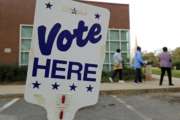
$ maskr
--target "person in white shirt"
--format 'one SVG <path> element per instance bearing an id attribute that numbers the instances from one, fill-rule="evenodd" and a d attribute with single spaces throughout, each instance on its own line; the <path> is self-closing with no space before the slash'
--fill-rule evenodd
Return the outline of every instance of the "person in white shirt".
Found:
<path id="1" fill-rule="evenodd" d="M 109 79 L 112 83 L 117 74 L 119 74 L 119 81 L 120 83 L 124 82 L 122 79 L 123 65 L 122 63 L 123 61 L 121 53 L 121 50 L 119 49 L 117 49 L 113 56 L 113 69 L 111 77 L 109 77 Z"/>

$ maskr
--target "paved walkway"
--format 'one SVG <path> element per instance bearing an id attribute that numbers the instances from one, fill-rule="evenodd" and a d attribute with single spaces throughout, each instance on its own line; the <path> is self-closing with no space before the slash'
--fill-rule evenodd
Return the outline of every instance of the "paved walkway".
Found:
<path id="1" fill-rule="evenodd" d="M 137 84 L 132 81 L 123 83 L 103 83 L 101 86 L 101 93 L 106 94 L 124 94 L 139 93 L 156 92 L 175 92 L 180 91 L 180 78 L 172 78 L 172 79 L 174 86 L 169 86 L 167 75 L 165 78 L 164 76 L 163 85 L 161 86 L 159 86 L 159 80 L 160 76 L 156 75 L 153 75 L 153 80 L 147 80 L 140 84 Z"/>
<path id="2" fill-rule="evenodd" d="M 161 86 L 159 86 L 159 76 L 155 75 L 153 75 L 154 80 L 147 80 L 140 84 L 137 84 L 132 81 L 123 83 L 102 83 L 101 86 L 100 91 L 101 89 L 101 94 L 118 94 L 139 93 L 156 92 L 161 92 L 165 91 L 166 92 L 171 91 L 175 92 L 180 91 L 180 79 L 178 78 L 173 78 L 173 80 L 174 86 L 169 86 L 168 83 L 167 77 L 164 78 L 163 85 Z M 25 87 L 24 85 L 0 85 L 0 94 L 1 98 L 3 96 L 23 96 Z"/>

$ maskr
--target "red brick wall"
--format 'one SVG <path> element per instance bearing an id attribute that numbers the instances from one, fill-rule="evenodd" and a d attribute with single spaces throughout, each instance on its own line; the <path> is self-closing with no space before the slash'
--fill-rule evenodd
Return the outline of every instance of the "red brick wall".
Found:
<path id="1" fill-rule="evenodd" d="M 19 37 L 20 31 L 20 24 L 33 24 L 33 20 L 35 5 L 35 0 L 0 0 L 0 64 L 18 64 L 19 58 L 19 43 L 20 35 Z M 114 28 L 129 29 L 129 6 L 127 5 L 115 4 L 111 4 L 95 2 L 87 2 L 87 3 L 107 8 L 109 9 L 111 13 L 110 28 Z M 11 48 L 11 53 L 4 53 L 4 48 Z"/>
<path id="2" fill-rule="evenodd" d="M 110 13 L 111 13 L 110 18 L 109 28 L 115 28 L 128 29 L 130 28 L 129 23 L 129 5 L 127 4 L 116 4 L 110 3 L 106 4 L 108 3 L 96 2 L 84 2 L 87 3 L 97 6 L 103 7 L 109 9 Z"/>
<path id="3" fill-rule="evenodd" d="M 32 24 L 34 11 L 35 4 L 35 0 L 0 0 L 0 64 L 18 64 L 19 58 L 19 37 L 20 39 L 19 32 L 20 24 Z M 10 53 L 4 53 L 4 49 L 6 48 L 11 48 L 12 52 Z"/>

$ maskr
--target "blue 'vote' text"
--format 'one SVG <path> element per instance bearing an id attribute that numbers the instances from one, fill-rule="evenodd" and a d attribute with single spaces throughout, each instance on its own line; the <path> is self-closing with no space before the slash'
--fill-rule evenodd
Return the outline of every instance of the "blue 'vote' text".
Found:
<path id="1" fill-rule="evenodd" d="M 97 23 L 93 24 L 90 28 L 89 30 L 88 26 L 86 26 L 84 20 L 80 20 L 78 24 L 77 28 L 73 29 L 73 33 L 72 33 L 68 30 L 61 30 L 61 32 L 59 32 L 62 26 L 60 23 L 56 23 L 51 29 L 48 35 L 47 40 L 45 39 L 46 37 L 46 26 L 42 25 L 38 27 L 38 36 L 39 46 L 41 54 L 46 56 L 51 54 L 51 52 L 53 47 L 54 41 L 55 43 L 55 38 L 57 39 L 56 42 L 56 46 L 59 51 L 65 52 L 69 50 L 73 42 L 74 39 L 77 42 L 73 44 L 75 44 L 79 47 L 84 47 L 88 42 L 88 41 L 92 43 L 93 44 L 95 44 L 101 40 L 102 36 L 100 33 L 101 33 L 101 25 Z M 85 32 L 89 32 L 87 34 L 87 36 L 83 36 Z"/>

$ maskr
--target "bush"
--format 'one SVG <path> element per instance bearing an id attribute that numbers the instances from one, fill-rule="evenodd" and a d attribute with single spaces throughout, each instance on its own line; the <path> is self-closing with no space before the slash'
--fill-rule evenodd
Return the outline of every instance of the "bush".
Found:
<path id="1" fill-rule="evenodd" d="M 134 80 L 135 76 L 135 70 L 132 68 L 124 68 L 123 71 L 123 80 L 127 81 L 128 80 Z M 107 72 L 103 71 L 102 74 L 102 78 L 101 76 L 102 81 L 100 82 L 110 82 L 109 79 L 110 75 L 111 77 L 112 72 Z M 117 82 L 118 81 L 118 77 L 116 77 L 114 81 Z"/>
<path id="2" fill-rule="evenodd" d="M 180 61 L 177 61 L 173 63 L 173 66 L 175 66 L 177 70 L 180 70 Z"/>
<path id="3" fill-rule="evenodd" d="M 23 66 L 11 65 L 0 65 L 0 83 L 11 83 L 19 81 L 24 82 L 25 82 L 27 74 L 27 66 Z M 134 78 L 135 72 L 133 68 L 124 68 L 123 71 L 123 80 L 134 80 Z M 112 73 L 111 72 L 107 72 L 103 71 L 102 74 L 102 78 L 101 76 L 102 81 L 100 82 L 109 82 L 109 79 L 108 79 L 111 75 Z M 115 82 L 118 81 L 118 76 L 115 80 Z"/>
<path id="4" fill-rule="evenodd" d="M 27 71 L 27 67 L 20 67 L 16 65 L 0 65 L 0 81 L 1 83 L 12 82 L 21 81 L 25 81 L 26 79 Z"/>
<path id="5" fill-rule="evenodd" d="M 123 79 L 126 80 L 134 80 L 135 76 L 135 70 L 132 68 L 125 68 L 123 71 Z"/>
<path id="6" fill-rule="evenodd" d="M 108 78 L 112 75 L 111 74 L 110 72 L 103 71 L 102 74 L 101 78 L 101 82 L 109 82 Z"/>

